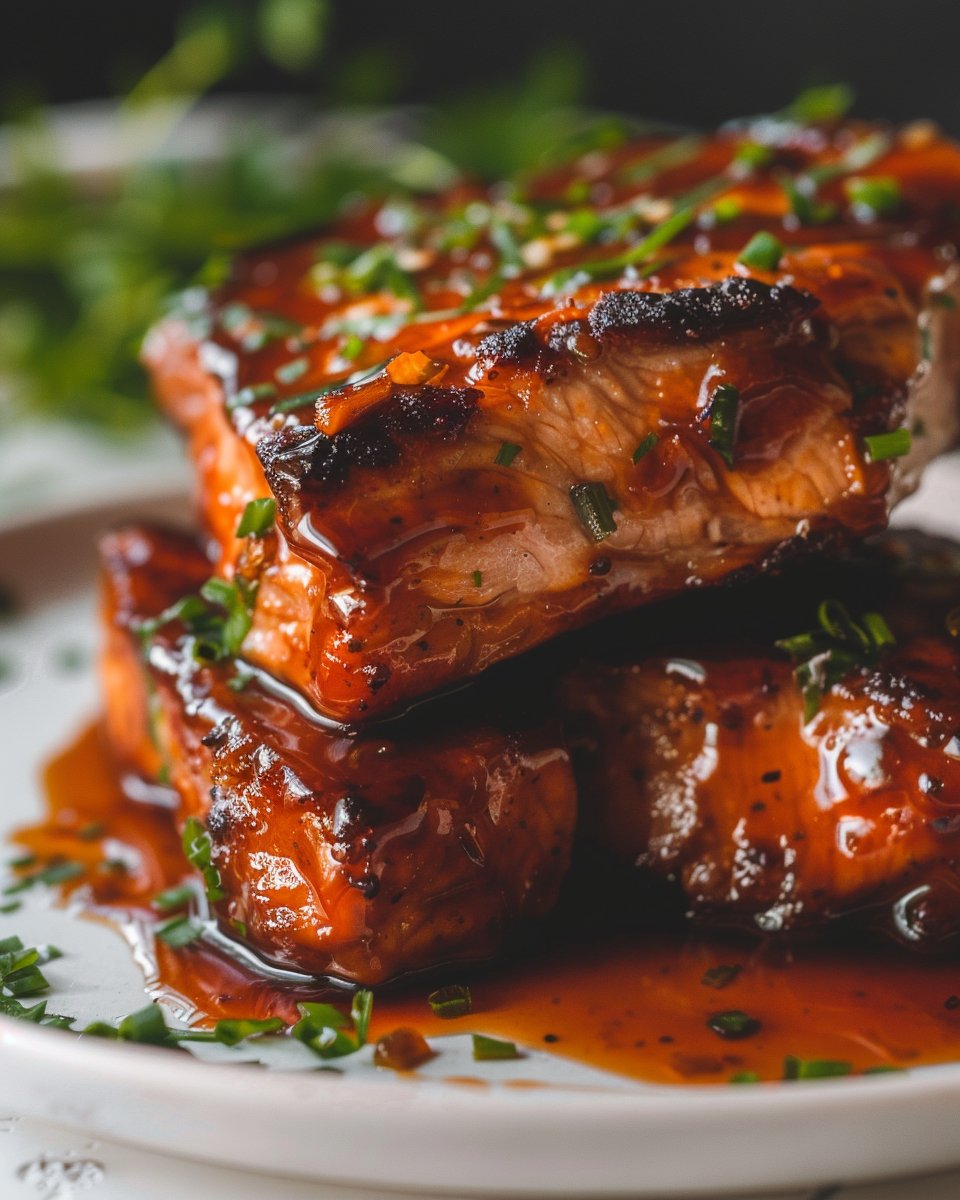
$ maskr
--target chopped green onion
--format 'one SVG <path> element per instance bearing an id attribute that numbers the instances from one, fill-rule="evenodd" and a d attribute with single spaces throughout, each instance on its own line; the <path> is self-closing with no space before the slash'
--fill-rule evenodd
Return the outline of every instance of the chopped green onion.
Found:
<path id="1" fill-rule="evenodd" d="M 294 382 L 307 372 L 310 363 L 306 357 L 301 356 L 279 367 L 275 372 L 275 376 L 279 382 L 286 384 Z"/>
<path id="2" fill-rule="evenodd" d="M 873 647 L 879 650 L 895 646 L 896 640 L 886 620 L 881 614 L 874 612 L 866 612 L 861 618 L 862 623 L 871 641 Z"/>
<path id="3" fill-rule="evenodd" d="M 382 372 L 389 359 L 381 361 L 370 367 L 333 380 L 315 389 L 296 394 L 274 404 L 269 411 L 270 416 L 295 411 L 315 403 L 320 399 L 347 386 L 356 386 L 366 382 Z"/>
<path id="4" fill-rule="evenodd" d="M 509 467 L 522 449 L 521 445 L 505 441 L 501 445 L 494 460 L 495 464 L 500 466 Z"/>
<path id="5" fill-rule="evenodd" d="M 844 605 L 836 600 L 825 600 L 818 607 L 817 614 L 819 629 L 777 640 L 776 645 L 790 655 L 796 664 L 794 675 L 804 700 L 804 722 L 808 723 L 818 713 L 823 694 L 854 669 L 874 664 L 883 653 L 895 645 L 895 638 L 886 621 L 879 613 L 872 612 L 863 615 L 858 621 L 853 619 Z"/>
<path id="6" fill-rule="evenodd" d="M 844 186 L 845 192 L 857 215 L 863 215 L 869 218 L 886 217 L 895 215 L 902 205 L 902 193 L 899 183 L 895 178 L 887 176 L 866 178 L 852 178 L 845 181 Z"/>
<path id="7" fill-rule="evenodd" d="M 168 1030 L 162 1010 L 157 1004 L 153 1003 L 123 1018 L 117 1028 L 117 1036 L 122 1040 L 145 1044 L 162 1044 L 168 1041 Z"/>
<path id="8" fill-rule="evenodd" d="M 708 1029 L 727 1040 L 741 1040 L 754 1035 L 763 1027 L 760 1020 L 747 1014 L 741 1010 L 729 1010 L 711 1014 L 706 1023 Z"/>
<path id="9" fill-rule="evenodd" d="M 747 1084 L 758 1083 L 762 1080 L 758 1072 L 747 1070 L 743 1070 L 733 1073 L 728 1081 L 732 1084 Z"/>
<path id="10" fill-rule="evenodd" d="M 72 880 L 85 874 L 86 868 L 79 862 L 66 861 L 61 863 L 56 863 L 19 879 L 5 887 L 1 893 L 5 896 L 14 895 L 28 890 L 37 885 L 52 886 Z"/>
<path id="11" fill-rule="evenodd" d="M 649 453 L 655 446 L 659 440 L 659 435 L 651 431 L 643 438 L 634 451 L 632 455 L 632 459 L 633 463 L 637 463 Z"/>
<path id="12" fill-rule="evenodd" d="M 892 431 L 864 437 L 864 443 L 870 463 L 901 457 L 909 453 L 912 443 L 912 436 L 909 429 L 902 427 Z"/>
<path id="13" fill-rule="evenodd" d="M 488 1061 L 517 1059 L 522 1057 L 515 1043 L 489 1037 L 482 1035 L 472 1034 L 473 1058 L 477 1061 Z"/>
<path id="14" fill-rule="evenodd" d="M 236 532 L 238 538 L 248 536 L 262 537 L 273 528 L 276 514 L 276 501 L 272 498 L 258 498 L 248 502 L 245 508 Z"/>
<path id="15" fill-rule="evenodd" d="M 645 153 L 638 159 L 620 169 L 620 178 L 627 183 L 636 184 L 648 182 L 663 172 L 682 165 L 696 157 L 704 145 L 703 139 L 697 136 L 686 136 L 670 142 L 661 147 Z"/>
<path id="16" fill-rule="evenodd" d="M 679 199 L 673 213 L 657 225 L 639 242 L 621 254 L 610 258 L 565 268 L 553 274 L 546 282 L 542 290 L 542 295 L 553 296 L 577 284 L 621 275 L 629 267 L 637 268 L 640 278 L 647 277 L 663 266 L 661 262 L 646 263 L 652 254 L 672 241 L 695 220 L 701 204 L 732 185 L 725 176 L 707 181 Z"/>
<path id="17" fill-rule="evenodd" d="M 581 522 L 594 541 L 599 541 L 616 532 L 617 527 L 613 517 L 613 504 L 605 486 L 602 482 L 585 482 L 580 484 L 573 485 L 570 489 L 571 500 Z"/>
<path id="18" fill-rule="evenodd" d="M 432 992 L 428 997 L 428 1003 L 434 1015 L 443 1019 L 450 1019 L 459 1017 L 469 1014 L 472 1010 L 472 996 L 469 987 L 462 985 L 449 985 Z"/>
<path id="19" fill-rule="evenodd" d="M 735 151 L 733 159 L 734 163 L 747 168 L 752 171 L 757 170 L 770 164 L 776 156 L 773 148 L 765 144 L 747 141 L 740 144 Z"/>
<path id="20" fill-rule="evenodd" d="M 231 1047 L 245 1040 L 281 1032 L 286 1028 L 285 1023 L 281 1018 L 249 1019 L 225 1018 L 216 1022 L 213 1032 L 216 1041 Z"/>
<path id="21" fill-rule="evenodd" d="M 743 211 L 741 203 L 733 197 L 722 197 L 717 200 L 709 211 L 717 224 L 728 224 L 740 217 Z"/>
<path id="22" fill-rule="evenodd" d="M 765 231 L 760 231 L 751 238 L 741 251 L 737 259 L 742 265 L 755 269 L 773 272 L 778 268 L 785 251 L 783 244 L 771 234 Z"/>
<path id="23" fill-rule="evenodd" d="M 49 990 L 49 983 L 36 965 L 30 965 L 20 970 L 6 974 L 3 978 L 3 989 L 14 997 L 32 997 Z"/>
<path id="24" fill-rule="evenodd" d="M 204 881 L 205 890 L 208 900 L 212 903 L 223 899 L 226 893 L 222 889 L 219 872 L 212 862 L 212 844 L 210 835 L 198 819 L 191 816 L 185 822 L 182 837 L 182 844 L 185 857 L 200 873 Z"/>
<path id="25" fill-rule="evenodd" d="M 719 453 L 730 471 L 734 469 L 734 446 L 736 437 L 740 398 L 739 390 L 731 384 L 720 384 L 715 391 L 710 407 L 710 433 L 708 444 Z"/>
<path id="26" fill-rule="evenodd" d="M 269 399 L 277 394 L 277 387 L 271 382 L 265 382 L 241 388 L 235 395 L 227 399 L 227 407 L 230 411 L 236 408 L 249 406 L 260 400 Z"/>
<path id="27" fill-rule="evenodd" d="M 782 1077 L 786 1080 L 804 1080 L 837 1077 L 850 1075 L 853 1069 L 851 1063 L 845 1061 L 831 1060 L 807 1060 L 792 1055 L 785 1057 Z"/>
<path id="28" fill-rule="evenodd" d="M 478 588 L 482 586 L 482 572 L 479 570 L 475 570 L 472 575 L 473 585 Z"/>
<path id="29" fill-rule="evenodd" d="M 742 971 L 742 966 L 738 964 L 732 965 L 720 965 L 708 969 L 701 979 L 701 985 L 715 989 L 723 989 L 735 981 Z"/>
<path id="30" fill-rule="evenodd" d="M 348 361 L 353 361 L 359 357 L 365 346 L 365 341 L 355 333 L 349 335 L 340 350 L 340 356 Z"/>
<path id="31" fill-rule="evenodd" d="M 929 293 L 930 303 L 934 306 L 949 310 L 954 310 L 958 306 L 955 298 L 950 292 L 939 290 L 934 290 Z"/>
<path id="32" fill-rule="evenodd" d="M 102 837 L 105 831 L 105 827 L 102 821 L 92 821 L 81 827 L 77 832 L 77 837 L 82 840 L 87 841 L 95 841 Z"/>
<path id="33" fill-rule="evenodd" d="M 848 84 L 835 84 L 810 87 L 800 92 L 784 111 L 782 115 L 801 124 L 808 125 L 837 122 L 844 117 L 854 102 L 854 93 Z"/>
<path id="34" fill-rule="evenodd" d="M 189 885 L 184 884 L 167 889 L 153 897 L 151 903 L 154 908 L 163 913 L 173 912 L 186 907 L 194 900 L 196 894 L 193 888 Z"/>
<path id="35" fill-rule="evenodd" d="M 291 1036 L 305 1044 L 318 1056 L 325 1059 L 340 1057 L 354 1053 L 366 1043 L 370 1017 L 372 1011 L 373 993 L 362 988 L 355 993 L 349 1016 L 330 1004 L 302 1002 L 297 1006 L 302 1017 L 291 1029 Z"/>
<path id="36" fill-rule="evenodd" d="M 833 203 L 817 199 L 816 190 L 817 185 L 812 175 L 804 176 L 795 179 L 785 175 L 778 180 L 790 203 L 790 212 L 801 225 L 809 226 L 827 224 L 837 216 L 837 207 Z"/>
<path id="37" fill-rule="evenodd" d="M 204 930 L 203 922 L 185 915 L 175 917 L 159 926 L 156 930 L 156 936 L 172 948 L 177 949 L 190 945 L 202 937 Z"/>

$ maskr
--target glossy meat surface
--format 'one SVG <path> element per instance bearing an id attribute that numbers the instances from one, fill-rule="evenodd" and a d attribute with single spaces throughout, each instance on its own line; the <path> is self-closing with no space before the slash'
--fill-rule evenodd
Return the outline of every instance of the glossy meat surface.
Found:
<path id="1" fill-rule="evenodd" d="M 103 663 L 109 737 L 122 764 L 149 779 L 167 778 L 179 795 L 178 821 L 194 816 L 206 824 L 224 897 L 214 906 L 222 928 L 277 965 L 373 985 L 410 971 L 490 956 L 520 921 L 542 915 L 551 908 L 568 865 L 576 802 L 568 756 L 546 729 L 505 715 L 458 725 L 456 718 L 354 737 L 324 725 L 266 680 L 239 677 L 232 665 L 197 662 L 193 639 L 176 623 L 167 624 L 149 640 L 147 660 L 135 626 L 201 585 L 210 567 L 191 541 L 179 535 L 132 527 L 107 536 L 102 547 L 106 641 Z"/>
<path id="2" fill-rule="evenodd" d="M 243 256 L 213 298 L 196 293 L 149 337 L 145 353 L 162 405 L 188 431 L 205 523 L 221 549 L 221 570 L 229 577 L 245 550 L 235 531 L 247 501 L 274 493 L 279 505 L 277 529 L 255 565 L 260 588 L 243 655 L 296 687 L 324 712 L 347 723 L 372 718 L 597 617 L 762 566 L 794 550 L 883 527 L 892 501 L 914 484 L 922 463 L 956 438 L 960 349 L 953 250 L 960 224 L 960 151 L 925 127 L 891 131 L 856 125 L 820 130 L 770 124 L 669 144 L 649 139 L 586 155 L 571 166 L 510 190 L 461 187 L 422 202 L 394 201 L 348 213 L 326 236 Z M 902 427 L 913 434 L 913 449 L 897 460 L 870 461 L 863 438 Z M 744 265 L 742 249 L 757 231 L 773 232 L 787 247 L 780 259 Z M 587 484 L 611 509 L 581 519 L 571 490 Z M 738 396 L 725 436 L 715 403 L 721 386 Z M 863 203 L 864 181 L 887 200 Z M 766 140 L 758 163 L 743 151 Z M 816 179 L 816 206 L 801 202 Z"/>
<path id="3" fill-rule="evenodd" d="M 678 881 L 694 918 L 768 931 L 823 930 L 834 918 L 851 916 L 922 948 L 955 947 L 960 937 L 960 642 L 945 625 L 960 600 L 960 549 L 933 539 L 890 534 L 881 552 L 844 567 L 817 567 L 774 582 L 716 594 L 713 606 L 664 616 L 657 638 L 678 656 L 641 652 L 624 641 L 605 663 L 589 660 L 566 682 L 564 695 L 581 771 L 582 834 L 618 860 Z M 804 722 L 804 701 L 790 662 L 773 641 L 815 627 L 817 606 L 826 597 L 845 599 L 850 614 L 880 611 L 893 629 L 898 644 L 874 662 L 854 669 L 824 694 L 813 720 Z M 960 609 L 949 619 L 960 634 Z"/>

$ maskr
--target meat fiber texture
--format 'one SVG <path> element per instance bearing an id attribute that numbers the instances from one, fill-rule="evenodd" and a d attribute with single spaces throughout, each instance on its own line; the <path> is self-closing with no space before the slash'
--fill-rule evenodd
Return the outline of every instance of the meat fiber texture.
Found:
<path id="1" fill-rule="evenodd" d="M 960 331 L 955 244 L 960 227 L 960 150 L 925 127 L 897 131 L 853 124 L 823 130 L 769 122 L 681 143 L 647 139 L 599 153 L 514 189 L 459 186 L 443 196 L 362 207 L 317 238 L 239 256 L 226 283 L 211 294 L 194 291 L 147 339 L 145 355 L 161 404 L 186 432 L 197 473 L 201 519 L 219 551 L 219 572 L 255 581 L 256 597 L 242 656 L 294 687 L 325 715 L 350 724 L 372 720 L 601 616 L 775 566 L 792 554 L 881 529 L 895 500 L 915 486 L 923 464 L 957 438 Z M 273 496 L 277 504 L 276 528 L 253 548 L 235 533 L 248 501 Z M 870 439 L 898 429 L 906 439 L 892 458 L 870 451 Z M 759 254 L 744 249 L 756 233 L 774 233 L 784 247 Z"/>
<path id="2" fill-rule="evenodd" d="M 105 640 L 103 670 L 109 738 L 123 767 L 151 780 L 163 779 L 175 789 L 178 825 L 196 817 L 209 833 L 214 878 L 213 909 L 224 931 L 278 966 L 369 985 L 444 963 L 488 958 L 525 921 L 541 916 L 553 906 L 569 862 L 576 801 L 568 755 L 543 722 L 433 719 L 428 729 L 406 727 L 356 736 L 323 724 L 268 679 L 239 676 L 233 663 L 203 661 L 191 632 L 173 620 L 146 638 L 143 623 L 202 584 L 210 565 L 188 538 L 160 531 L 129 527 L 107 537 L 102 545 Z"/>

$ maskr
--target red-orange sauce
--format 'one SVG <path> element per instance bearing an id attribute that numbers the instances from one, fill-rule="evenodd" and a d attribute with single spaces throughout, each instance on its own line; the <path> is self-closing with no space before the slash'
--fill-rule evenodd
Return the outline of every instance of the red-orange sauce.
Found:
<path id="1" fill-rule="evenodd" d="M 484 971 L 453 971 L 449 980 L 470 982 L 474 1012 L 455 1021 L 435 1018 L 425 999 L 435 982 L 416 981 L 376 993 L 372 1037 L 406 1025 L 426 1035 L 478 1031 L 627 1076 L 664 1083 L 725 1082 L 737 1071 L 754 1071 L 767 1080 L 782 1077 L 784 1056 L 846 1061 L 858 1072 L 877 1066 L 912 1066 L 960 1059 L 960 963 L 909 958 L 901 951 L 851 946 L 784 950 L 765 944 L 633 934 L 602 940 L 560 942 Z M 49 809 L 44 822 L 18 832 L 17 841 L 45 860 L 60 857 L 87 863 L 90 872 L 76 884 L 94 912 L 126 916 L 149 911 L 149 898 L 185 877 L 185 865 L 168 810 L 129 798 L 115 773 L 98 726 L 92 726 L 48 765 L 43 776 Z M 280 982 L 215 946 L 200 942 L 179 950 L 157 943 L 157 984 L 191 1001 L 205 1018 L 278 1015 L 295 1020 L 298 1000 L 331 997 L 330 985 Z M 762 1023 L 759 1032 L 739 1041 L 724 1040 L 706 1026 L 712 1013 L 739 1008 Z M 741 968 L 733 981 L 718 990 L 701 982 L 708 968 L 735 964 Z M 104 864 L 117 857 L 129 863 L 125 871 Z"/>

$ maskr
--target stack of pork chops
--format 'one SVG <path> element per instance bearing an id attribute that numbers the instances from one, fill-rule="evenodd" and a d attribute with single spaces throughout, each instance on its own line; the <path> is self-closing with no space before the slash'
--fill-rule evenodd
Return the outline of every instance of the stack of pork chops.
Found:
<path id="1" fill-rule="evenodd" d="M 185 432 L 198 479 L 199 536 L 137 526 L 104 540 L 107 728 L 125 766 L 176 790 L 178 822 L 201 821 L 210 838 L 200 869 L 220 928 L 275 965 L 370 984 L 446 963 L 485 959 L 556 905 L 575 856 L 669 884 L 691 917 L 782 935 L 862 913 L 906 942 L 947 945 L 960 934 L 960 630 L 958 557 L 949 544 L 899 534 L 861 548 L 959 431 L 960 149 L 925 124 L 898 129 L 837 121 L 812 126 L 788 115 L 702 137 L 642 138 L 488 190 L 466 182 L 443 194 L 352 202 L 336 225 L 304 240 L 240 255 L 216 290 L 187 292 L 147 339 L 145 355 L 162 406 Z"/>

